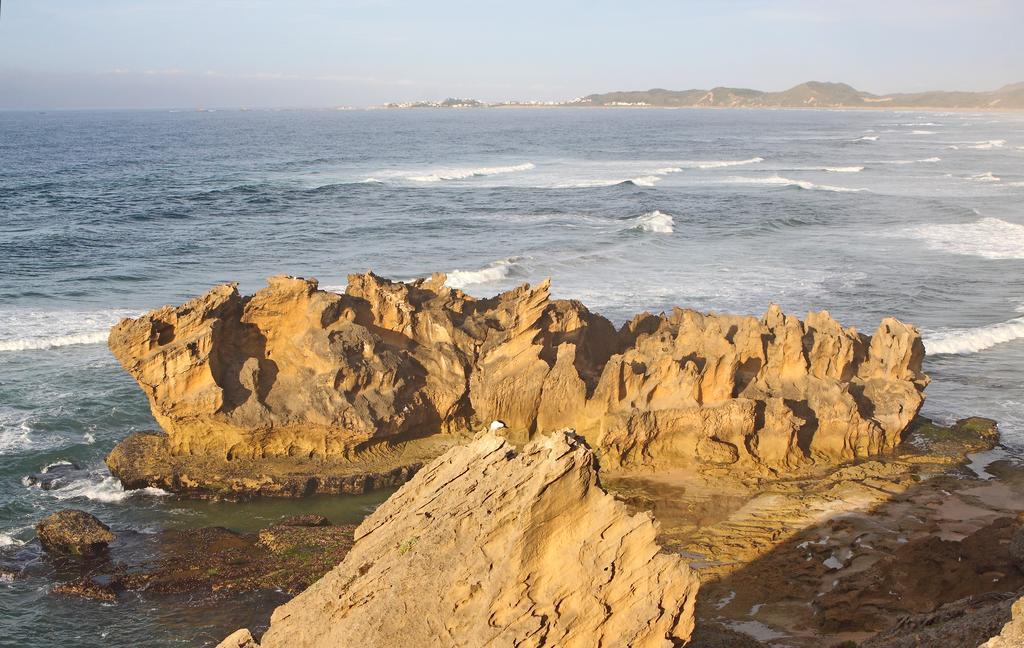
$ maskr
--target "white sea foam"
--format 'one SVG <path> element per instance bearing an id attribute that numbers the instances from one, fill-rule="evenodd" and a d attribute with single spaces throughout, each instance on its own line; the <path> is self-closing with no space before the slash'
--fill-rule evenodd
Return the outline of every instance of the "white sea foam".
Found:
<path id="1" fill-rule="evenodd" d="M 993 217 L 986 217 L 970 223 L 946 224 L 928 224 L 912 227 L 898 231 L 896 235 L 907 236 L 921 240 L 931 249 L 963 255 L 976 256 L 991 259 L 1024 259 L 1024 225 L 1009 222 Z"/>
<path id="2" fill-rule="evenodd" d="M 983 173 L 965 177 L 965 179 L 978 182 L 1000 182 L 1001 178 L 994 175 L 991 171 Z"/>
<path id="3" fill-rule="evenodd" d="M 70 466 L 75 465 L 71 462 L 66 460 L 59 460 L 48 464 L 39 471 L 44 474 L 48 473 L 51 469 L 62 466 Z"/>
<path id="4" fill-rule="evenodd" d="M 694 168 L 701 169 L 707 169 L 724 168 L 738 166 L 743 166 L 763 162 L 764 158 L 760 157 L 748 158 L 750 159 L 738 160 L 710 161 L 700 161 L 687 164 L 692 164 Z"/>
<path id="5" fill-rule="evenodd" d="M 938 133 L 936 132 L 938 131 L 924 130 L 913 130 L 910 134 L 917 135 L 930 135 Z"/>
<path id="6" fill-rule="evenodd" d="M 975 142 L 970 145 L 966 146 L 966 148 L 981 150 L 989 150 L 997 148 L 1001 148 L 1005 146 L 1007 140 L 1003 140 L 992 140 Z"/>
<path id="7" fill-rule="evenodd" d="M 32 429 L 29 422 L 29 417 L 27 413 L 12 411 L 0 411 L 0 455 L 27 450 L 34 445 L 31 435 Z"/>
<path id="8" fill-rule="evenodd" d="M 757 177 L 733 177 L 728 179 L 727 182 L 741 184 L 747 184 L 777 186 L 788 186 L 795 187 L 807 190 L 813 190 L 833 192 L 861 192 L 867 190 L 862 188 L 851 188 L 820 184 L 802 180 L 798 180 L 777 176 Z"/>
<path id="9" fill-rule="evenodd" d="M 638 186 L 653 187 L 662 178 L 657 175 L 647 175 L 633 178 L 629 181 Z"/>
<path id="10" fill-rule="evenodd" d="M 863 166 L 848 166 L 844 167 L 821 167 L 823 171 L 834 173 L 857 173 L 863 171 L 865 167 Z"/>
<path id="11" fill-rule="evenodd" d="M 486 267 L 474 270 L 455 270 L 447 274 L 446 285 L 451 288 L 462 289 L 468 286 L 499 281 L 507 277 L 521 257 L 511 257 L 493 262 Z"/>
<path id="12" fill-rule="evenodd" d="M 102 344 L 106 342 L 110 327 L 122 318 L 133 315 L 131 311 L 124 310 L 80 311 L 37 311 L 21 309 L 11 309 L 0 312 L 0 352 L 11 352 L 50 349 L 74 345 Z"/>
<path id="13" fill-rule="evenodd" d="M 165 496 L 170 494 L 162 489 L 151 487 L 125 491 L 119 480 L 112 476 L 107 476 L 97 481 L 95 476 L 73 481 L 64 486 L 43 492 L 62 500 L 81 498 L 108 503 L 117 503 L 137 495 L 158 496 Z"/>
<path id="14" fill-rule="evenodd" d="M 914 160 L 890 160 L 871 162 L 877 164 L 882 164 L 905 165 L 919 163 L 935 163 L 941 161 L 941 157 L 931 157 L 929 158 Z"/>
<path id="15" fill-rule="evenodd" d="M 18 539 L 12 536 L 10 533 L 0 532 L 0 548 L 18 546 L 25 545 L 24 541 Z"/>
<path id="16" fill-rule="evenodd" d="M 581 181 L 561 183 L 553 185 L 554 188 L 585 188 L 608 187 L 620 184 L 624 181 L 622 180 L 585 180 Z"/>
<path id="17" fill-rule="evenodd" d="M 976 353 L 1000 344 L 1024 338 L 1024 317 L 1019 317 L 1008 321 L 969 329 L 951 329 L 925 334 L 924 341 L 926 352 L 930 355 L 949 354 L 965 354 Z"/>
<path id="18" fill-rule="evenodd" d="M 505 166 L 446 169 L 423 175 L 406 175 L 407 179 L 418 182 L 426 182 L 430 183 L 443 181 L 462 180 L 470 178 L 512 173 L 530 170 L 535 168 L 535 164 L 527 163 Z"/>
<path id="19" fill-rule="evenodd" d="M 670 215 L 657 210 L 644 214 L 634 219 L 634 224 L 631 229 L 635 229 L 647 232 L 666 234 L 670 234 L 674 232 L 674 218 Z"/>
<path id="20" fill-rule="evenodd" d="M 880 138 L 876 135 L 866 135 L 855 139 L 854 141 L 876 141 Z"/>

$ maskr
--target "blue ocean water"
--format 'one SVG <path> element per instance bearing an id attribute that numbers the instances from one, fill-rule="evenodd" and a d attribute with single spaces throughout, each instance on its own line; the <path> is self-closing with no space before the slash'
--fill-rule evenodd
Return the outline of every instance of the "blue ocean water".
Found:
<path id="1" fill-rule="evenodd" d="M 551 276 L 555 296 L 577 298 L 619 323 L 641 310 L 659 311 L 677 304 L 705 310 L 761 314 L 771 301 L 794 313 L 827 309 L 843 323 L 871 333 L 883 316 L 893 315 L 921 327 L 929 353 L 926 415 L 945 420 L 975 414 L 997 419 L 1012 452 L 1024 449 L 1024 114 L 967 112 L 670 110 L 557 108 L 411 111 L 289 111 L 0 113 L 0 552 L 27 551 L 33 523 L 54 509 L 72 506 L 92 511 L 120 532 L 147 534 L 168 526 L 218 524 L 257 527 L 292 505 L 327 510 L 337 519 L 358 519 L 376 499 L 234 505 L 184 502 L 155 493 L 125 494 L 102 466 L 105 453 L 129 432 L 154 426 L 143 396 L 104 347 L 107 328 L 121 317 L 198 295 L 214 284 L 236 280 L 247 293 L 278 272 L 318 278 L 323 286 L 341 290 L 347 273 L 368 270 L 400 280 L 445 270 L 450 283 L 480 296 Z M 0 640 L 71 645 L 203 644 L 266 615 L 270 600 L 216 606 L 131 596 L 112 605 L 48 596 L 46 578 L 30 577 L 0 584 Z M 24 478 L 62 460 L 79 465 L 55 491 L 28 485 Z"/>

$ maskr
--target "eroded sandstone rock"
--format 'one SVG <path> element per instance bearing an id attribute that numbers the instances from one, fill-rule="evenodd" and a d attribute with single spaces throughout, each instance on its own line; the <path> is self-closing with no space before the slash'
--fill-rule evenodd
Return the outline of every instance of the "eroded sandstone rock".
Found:
<path id="1" fill-rule="evenodd" d="M 565 430 L 530 442 L 519 455 L 506 439 L 487 432 L 469 445 L 456 447 L 427 466 L 364 521 L 356 530 L 356 543 L 341 564 L 293 600 L 277 609 L 260 645 L 265 646 L 459 646 L 668 647 L 689 639 L 698 580 L 680 556 L 660 553 L 656 541 L 657 525 L 650 513 L 631 514 L 599 485 L 595 457 L 580 438 Z M 249 640 L 244 632 L 231 635 Z"/>
<path id="2" fill-rule="evenodd" d="M 112 457 L 111 470 L 132 485 L 153 484 L 176 490 L 202 490 L 204 474 L 233 472 L 224 466 L 246 462 L 292 462 L 297 484 L 266 486 L 267 494 L 302 494 L 302 477 L 332 472 L 322 462 L 357 465 L 374 459 L 377 474 L 411 464 L 393 449 L 427 438 L 465 433 L 497 419 L 507 426 L 504 432 L 517 442 L 570 425 L 591 442 L 608 467 L 727 466 L 733 471 L 782 473 L 813 462 L 836 462 L 890 451 L 921 406 L 928 378 L 920 371 L 924 349 L 916 329 L 888 317 L 871 337 L 840 326 L 826 312 L 810 313 L 804 323 L 772 306 L 763 318 L 707 314 L 677 309 L 667 315 L 641 314 L 618 330 L 577 301 L 551 300 L 548 282 L 520 287 L 489 299 L 477 299 L 445 286 L 444 274 L 408 283 L 392 282 L 369 273 L 350 276 L 345 295 L 318 290 L 317 281 L 277 276 L 251 297 L 242 297 L 233 285 L 223 285 L 181 306 L 163 308 L 115 325 L 109 340 L 114 355 L 142 387 L 166 436 L 136 439 Z M 232 477 L 215 485 L 228 491 L 262 487 Z M 314 483 L 307 492 L 344 492 Z M 440 443 L 428 460 L 452 446 Z M 191 465 L 201 459 L 221 465 Z"/>

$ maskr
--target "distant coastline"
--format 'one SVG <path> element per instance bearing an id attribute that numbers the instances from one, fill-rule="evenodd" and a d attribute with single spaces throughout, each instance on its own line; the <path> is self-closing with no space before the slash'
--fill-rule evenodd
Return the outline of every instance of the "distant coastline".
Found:
<path id="1" fill-rule="evenodd" d="M 781 92 L 770 92 L 743 88 L 717 87 L 709 90 L 695 89 L 677 91 L 658 88 L 647 90 L 598 93 L 564 101 L 518 101 L 488 102 L 467 98 L 450 98 L 438 101 L 395 102 L 384 104 L 384 109 L 446 108 L 451 109 L 486 108 L 583 107 L 614 108 L 723 108 L 778 109 L 899 109 L 958 111 L 962 110 L 1013 111 L 1024 109 L 1024 82 L 1009 84 L 995 90 L 983 92 L 937 91 L 878 95 L 858 90 L 844 83 L 810 81 Z"/>

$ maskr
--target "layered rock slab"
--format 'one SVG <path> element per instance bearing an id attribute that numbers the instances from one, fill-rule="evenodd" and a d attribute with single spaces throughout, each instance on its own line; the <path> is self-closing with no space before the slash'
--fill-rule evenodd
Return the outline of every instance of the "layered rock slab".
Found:
<path id="1" fill-rule="evenodd" d="M 180 307 L 164 307 L 113 327 L 109 348 L 146 393 L 154 416 L 167 435 L 161 441 L 135 439 L 110 467 L 127 482 L 155 484 L 174 490 L 202 490 L 204 474 L 234 472 L 228 466 L 252 461 L 270 468 L 266 479 L 275 482 L 273 461 L 290 466 L 289 480 L 324 474 L 358 475 L 367 461 L 383 483 L 394 483 L 392 472 L 416 464 L 393 450 L 421 439 L 460 435 L 499 419 L 517 443 L 569 425 L 588 438 L 608 468 L 687 466 L 769 474 L 787 473 L 816 462 L 832 463 L 889 452 L 921 406 L 928 379 L 921 371 L 924 347 L 915 328 L 887 317 L 872 337 L 841 326 L 825 312 L 809 314 L 804 322 L 772 306 L 763 318 L 708 314 L 679 309 L 663 315 L 640 314 L 618 330 L 577 301 L 551 299 L 549 282 L 520 287 L 485 300 L 446 287 L 444 274 L 406 283 L 389 281 L 369 273 L 349 276 L 345 294 L 319 290 L 315 280 L 276 276 L 252 296 L 242 297 L 234 285 L 222 285 Z M 301 494 L 303 487 L 289 483 L 265 488 L 268 494 Z M 346 492 L 355 488 L 313 486 L 308 492 Z M 230 481 L 226 489 L 249 489 L 242 479 Z M 442 442 L 428 460 L 453 445 Z M 322 462 L 356 467 L 335 470 Z M 212 490 L 225 487 L 222 481 L 204 486 Z"/>
<path id="2" fill-rule="evenodd" d="M 600 646 L 667 647 L 687 641 L 692 631 L 697 579 L 680 556 L 661 553 L 655 539 L 659 529 L 650 513 L 628 514 L 624 505 L 600 488 L 594 455 L 579 437 L 565 430 L 529 443 L 518 455 L 508 440 L 488 432 L 468 445 L 455 448 L 424 468 L 357 528 L 355 545 L 342 563 L 295 599 L 277 609 L 260 645 L 267 647 L 439 645 L 454 646 Z"/>

